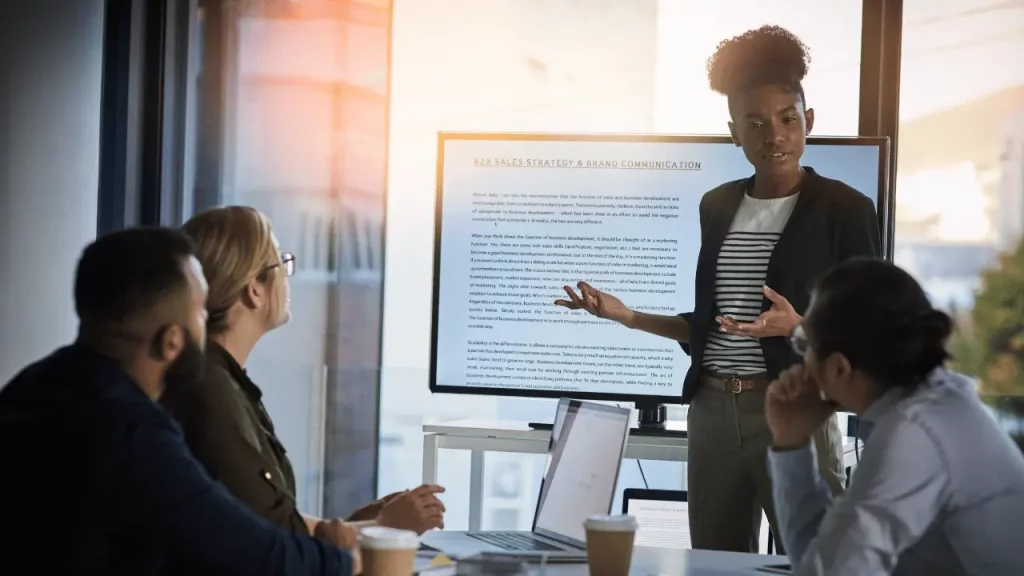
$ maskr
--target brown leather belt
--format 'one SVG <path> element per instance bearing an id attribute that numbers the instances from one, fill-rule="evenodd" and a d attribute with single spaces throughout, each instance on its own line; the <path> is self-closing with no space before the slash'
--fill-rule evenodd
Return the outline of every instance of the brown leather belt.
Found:
<path id="1" fill-rule="evenodd" d="M 703 382 L 717 389 L 736 394 L 746 391 L 762 391 L 767 389 L 770 383 L 769 379 L 762 377 L 724 377 L 705 375 L 702 379 Z"/>

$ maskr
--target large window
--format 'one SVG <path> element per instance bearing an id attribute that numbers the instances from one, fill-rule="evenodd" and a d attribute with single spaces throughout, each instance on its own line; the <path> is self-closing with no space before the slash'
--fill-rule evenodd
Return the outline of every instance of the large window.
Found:
<path id="1" fill-rule="evenodd" d="M 1002 411 L 1014 400 L 998 396 L 1024 396 L 1024 146 L 1024 3 L 975 0 L 955 2 L 904 0 L 896 225 L 896 260 L 923 282 L 935 302 L 953 311 L 961 329 L 952 342 L 956 368 L 979 378 L 982 392 Z"/>
<path id="2" fill-rule="evenodd" d="M 816 133 L 826 135 L 856 135 L 858 123 L 861 2 L 798 0 L 784 2 L 669 0 L 554 2 L 543 0 L 395 0 L 394 9 L 385 304 L 381 396 L 379 489 L 382 494 L 420 483 L 423 422 L 467 418 L 551 421 L 554 401 L 471 396 L 431 396 L 428 389 L 436 135 L 438 130 L 681 133 L 726 133 L 728 113 L 724 99 L 708 90 L 704 64 L 719 41 L 767 23 L 788 27 L 809 45 L 814 59 L 805 85 L 809 102 L 817 111 Z M 489 453 L 485 469 L 482 528 L 529 529 L 543 458 Z M 466 453 L 441 453 L 440 481 L 447 485 L 448 527 L 467 527 L 469 459 Z M 650 488 L 677 489 L 684 487 L 685 469 L 681 464 L 643 462 Z M 625 462 L 620 487 L 643 487 L 637 462 Z"/>
<path id="3" fill-rule="evenodd" d="M 375 497 L 377 390 L 383 269 L 383 220 L 386 167 L 389 1 L 364 0 L 283 2 L 202 0 L 196 13 L 195 152 L 195 187 L 187 192 L 185 215 L 217 205 L 240 204 L 253 206 L 268 215 L 283 249 L 297 254 L 297 273 L 290 279 L 292 322 L 262 338 L 245 367 L 264 393 L 264 401 L 296 472 L 298 504 L 305 513 L 342 516 Z"/>

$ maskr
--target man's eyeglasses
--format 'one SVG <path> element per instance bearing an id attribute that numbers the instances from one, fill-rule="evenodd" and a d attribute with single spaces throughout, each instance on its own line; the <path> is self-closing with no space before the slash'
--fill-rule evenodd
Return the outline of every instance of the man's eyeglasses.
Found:
<path id="1" fill-rule="evenodd" d="M 790 347 L 796 354 L 802 357 L 806 356 L 810 348 L 810 343 L 803 328 L 803 326 L 798 324 L 793 330 L 789 338 Z"/>
<path id="2" fill-rule="evenodd" d="M 287 252 L 283 252 L 281 255 L 281 262 L 276 264 L 271 264 L 265 268 L 265 272 L 282 265 L 287 277 L 290 277 L 294 275 L 296 264 L 296 258 L 294 254 Z"/>

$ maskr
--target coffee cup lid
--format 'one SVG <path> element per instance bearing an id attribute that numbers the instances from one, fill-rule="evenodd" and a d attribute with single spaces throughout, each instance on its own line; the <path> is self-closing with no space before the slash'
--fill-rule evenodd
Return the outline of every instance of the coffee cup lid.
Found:
<path id="1" fill-rule="evenodd" d="M 378 526 L 372 526 L 361 529 L 359 537 L 361 546 L 369 549 L 384 550 L 406 550 L 419 548 L 419 537 L 415 532 Z"/>
<path id="2" fill-rule="evenodd" d="M 588 518 L 584 525 L 587 530 L 602 531 L 635 531 L 639 528 L 637 522 L 634 517 L 626 515 L 596 515 Z"/>

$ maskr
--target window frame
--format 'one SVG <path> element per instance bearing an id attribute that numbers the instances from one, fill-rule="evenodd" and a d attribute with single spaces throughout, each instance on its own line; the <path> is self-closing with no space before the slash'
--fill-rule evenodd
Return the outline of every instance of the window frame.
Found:
<path id="1" fill-rule="evenodd" d="M 895 192 L 897 169 L 901 54 L 903 19 L 903 0 L 864 0 L 862 14 L 861 63 L 859 107 L 859 136 L 880 136 L 889 138 L 890 144 L 888 174 L 887 208 L 879 213 L 884 258 L 891 261 L 894 255 L 895 239 Z"/>

